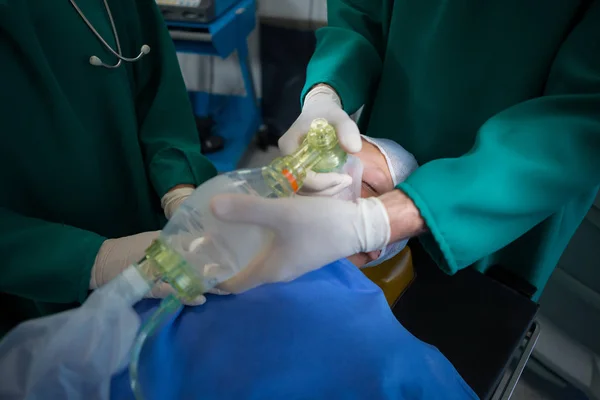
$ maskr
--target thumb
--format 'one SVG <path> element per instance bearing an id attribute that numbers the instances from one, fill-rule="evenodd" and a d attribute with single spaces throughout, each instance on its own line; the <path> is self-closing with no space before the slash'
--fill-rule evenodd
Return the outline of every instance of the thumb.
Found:
<path id="1" fill-rule="evenodd" d="M 225 222 L 255 224 L 275 229 L 277 222 L 278 207 L 274 207 L 273 201 L 256 196 L 244 194 L 223 194 L 214 196 L 211 200 L 210 206 L 213 213 L 217 218 Z"/>
<path id="2" fill-rule="evenodd" d="M 158 282 L 146 296 L 148 298 L 154 298 L 158 299 L 160 298 L 164 298 L 171 294 L 177 294 L 175 290 L 166 282 Z M 196 306 L 204 304 L 206 300 L 205 296 L 201 295 L 191 300 L 181 300 L 184 305 L 191 306 Z"/>
<path id="3" fill-rule="evenodd" d="M 336 173 L 315 173 L 312 171 L 308 171 L 306 179 L 304 184 L 301 188 L 299 193 L 306 195 L 333 196 L 337 194 L 344 189 L 353 183 L 352 177 L 346 174 Z"/>
<path id="4" fill-rule="evenodd" d="M 214 287 L 210 289 L 206 292 L 208 293 L 221 296 L 229 295 L 232 293 L 225 290 L 215 287 Z"/>
<path id="5" fill-rule="evenodd" d="M 345 151 L 352 154 L 360 151 L 362 147 L 362 139 L 360 135 L 360 132 L 356 124 L 344 111 L 340 109 L 336 113 L 342 113 L 337 118 L 333 118 L 330 122 L 335 129 L 337 134 L 340 145 Z"/>
<path id="6" fill-rule="evenodd" d="M 303 132 L 297 128 L 295 122 L 288 130 L 278 141 L 278 146 L 280 151 L 284 156 L 289 155 L 296 151 L 300 144 L 303 137 L 303 135 L 307 132 Z"/>

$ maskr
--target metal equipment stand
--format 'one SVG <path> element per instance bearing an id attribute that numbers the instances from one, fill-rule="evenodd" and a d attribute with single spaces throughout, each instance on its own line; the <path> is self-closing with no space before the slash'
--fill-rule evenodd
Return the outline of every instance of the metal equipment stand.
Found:
<path id="1" fill-rule="evenodd" d="M 216 133 L 224 139 L 224 149 L 207 155 L 220 173 L 236 169 L 239 162 L 261 125 L 261 114 L 248 59 L 249 55 L 247 39 L 256 26 L 256 7 L 255 0 L 241 0 L 214 20 L 208 23 L 167 20 L 166 22 L 175 45 L 177 52 L 216 56 L 226 58 L 235 51 L 237 54 L 246 92 L 246 96 L 220 95 L 203 92 L 189 92 L 196 116 L 212 115 L 216 124 Z"/>
<path id="2" fill-rule="evenodd" d="M 522 373 L 523 372 L 537 342 L 540 332 L 540 326 L 538 322 L 534 320 L 531 325 L 529 331 L 528 331 L 524 340 L 525 344 L 521 355 L 515 368 L 510 374 L 506 374 L 501 380 L 491 400 L 509 400 L 511 397 L 516 387 Z"/>

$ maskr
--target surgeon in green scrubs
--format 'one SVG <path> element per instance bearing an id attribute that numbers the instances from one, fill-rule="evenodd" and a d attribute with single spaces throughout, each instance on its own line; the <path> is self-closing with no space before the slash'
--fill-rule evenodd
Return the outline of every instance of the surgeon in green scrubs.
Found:
<path id="1" fill-rule="evenodd" d="M 566 246 L 591 205 L 600 185 L 600 0 L 490 0 L 486 1 L 328 0 L 328 26 L 317 31 L 317 47 L 308 67 L 302 114 L 278 143 L 285 154 L 294 151 L 312 118 L 325 117 L 336 127 L 341 144 L 351 153 L 361 149 L 359 131 L 369 136 L 393 139 L 413 154 L 422 166 L 394 191 L 381 197 L 379 206 L 363 203 L 352 212 L 334 198 L 271 201 L 266 208 L 264 202 L 247 198 L 222 198 L 221 218 L 269 226 L 272 213 L 279 216 L 274 227 L 282 231 L 304 230 L 286 244 L 286 252 L 298 248 L 298 239 L 310 254 L 324 254 L 314 265 L 357 252 L 370 251 L 387 243 L 418 235 L 441 269 L 451 274 L 470 265 L 482 272 L 497 263 L 535 286 L 534 300 L 538 298 Z M 305 193 L 330 197 L 350 182 L 337 174 L 317 174 L 306 184 Z M 348 117 L 364 105 L 357 127 Z M 316 209 L 328 211 L 328 219 L 311 217 Z M 347 225 L 346 231 L 331 229 Z"/>
<path id="2" fill-rule="evenodd" d="M 0 325 L 4 331 L 17 321 L 40 316 L 71 307 L 84 301 L 90 290 L 107 282 L 130 263 L 138 260 L 176 206 L 198 185 L 216 174 L 215 168 L 201 153 L 192 111 L 170 37 L 153 0 L 108 0 L 106 8 L 102 0 L 53 1 L 39 0 L 0 0 L 0 256 Z M 123 57 L 135 57 L 145 44 L 151 51 L 136 62 L 122 62 L 116 69 L 92 65 L 89 58 L 93 56 L 112 66 L 119 61 L 86 24 L 77 7 L 113 50 L 120 46 Z M 114 20 L 118 41 L 111 27 L 109 12 Z M 163 296 L 169 291 L 164 287 L 152 295 Z"/>

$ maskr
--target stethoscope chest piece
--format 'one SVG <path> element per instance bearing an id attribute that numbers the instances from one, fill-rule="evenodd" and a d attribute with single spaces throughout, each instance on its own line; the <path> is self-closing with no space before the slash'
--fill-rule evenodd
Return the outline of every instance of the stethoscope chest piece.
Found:
<path id="1" fill-rule="evenodd" d="M 139 60 L 151 51 L 151 47 L 146 44 L 142 45 L 140 49 L 140 53 L 134 57 L 125 57 L 122 55 L 120 42 L 118 34 L 110 8 L 106 0 L 104 0 L 104 5 L 108 15 L 115 40 L 117 49 L 115 51 L 100 34 L 83 13 L 74 0 L 70 0 L 70 3 L 92 32 L 109 52 L 119 59 L 114 65 L 104 63 L 98 56 L 92 55 L 89 59 L 89 63 L 93 66 L 100 66 L 111 69 L 117 68 L 121 65 L 123 61 L 128 62 L 135 62 Z"/>

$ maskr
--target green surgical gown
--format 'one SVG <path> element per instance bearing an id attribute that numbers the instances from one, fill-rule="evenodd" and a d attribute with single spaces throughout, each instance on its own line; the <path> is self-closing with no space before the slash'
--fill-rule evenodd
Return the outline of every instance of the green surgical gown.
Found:
<path id="1" fill-rule="evenodd" d="M 91 268 L 98 250 L 104 240 L 162 228 L 163 218 L 159 199 L 172 187 L 179 184 L 200 184 L 216 174 L 215 167 L 202 156 L 191 108 L 172 43 L 154 0 L 109 0 L 124 55 L 130 57 L 138 54 L 143 43 L 151 46 L 151 52 L 136 63 L 124 63 L 116 70 L 89 65 L 89 57 L 95 55 L 111 65 L 117 61 L 93 34 L 68 1 L 28 0 L 0 0 L 0 211 L 0 329 L 6 330 L 16 320 L 44 315 L 84 301 L 88 293 Z M 116 49 L 116 44 L 102 0 L 78 0 L 77 4 L 105 40 Z"/>
<path id="2" fill-rule="evenodd" d="M 359 124 L 362 132 L 370 136 L 393 139 L 415 155 L 421 167 L 399 187 L 413 199 L 431 231 L 421 240 L 441 268 L 450 273 L 471 265 L 483 272 L 493 264 L 500 264 L 535 286 L 537 298 L 557 263 L 561 254 L 592 203 L 600 182 L 600 1 L 562 0 L 490 0 L 486 1 L 408 0 L 328 0 L 328 26 L 317 32 L 318 44 L 308 68 L 305 92 L 319 82 L 327 83 L 339 93 L 346 111 L 352 113 L 365 106 Z"/>

